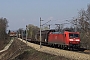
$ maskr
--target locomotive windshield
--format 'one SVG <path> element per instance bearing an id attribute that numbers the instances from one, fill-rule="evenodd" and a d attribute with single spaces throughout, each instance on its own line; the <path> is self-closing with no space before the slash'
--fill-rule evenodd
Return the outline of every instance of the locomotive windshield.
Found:
<path id="1" fill-rule="evenodd" d="M 72 38 L 78 38 L 79 36 L 79 34 L 71 34 L 70 32 L 69 37 Z"/>

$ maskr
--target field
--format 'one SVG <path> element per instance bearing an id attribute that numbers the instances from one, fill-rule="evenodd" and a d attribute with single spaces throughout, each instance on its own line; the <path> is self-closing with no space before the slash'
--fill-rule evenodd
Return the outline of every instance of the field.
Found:
<path id="1" fill-rule="evenodd" d="M 70 60 L 70 59 L 60 56 L 51 55 L 46 53 L 40 52 L 32 48 L 27 46 L 27 45 L 23 43 L 19 40 L 15 39 L 13 43 L 12 44 L 9 49 L 1 54 L 0 55 L 0 59 L 3 60 Z"/>

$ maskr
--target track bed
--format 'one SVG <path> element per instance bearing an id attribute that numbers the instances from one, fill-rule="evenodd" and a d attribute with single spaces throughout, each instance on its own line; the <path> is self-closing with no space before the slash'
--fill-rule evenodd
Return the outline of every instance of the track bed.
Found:
<path id="1" fill-rule="evenodd" d="M 27 43 L 27 45 L 34 48 L 35 49 L 39 51 L 51 54 L 59 56 L 63 56 L 67 58 L 78 60 L 90 60 L 90 54 L 81 53 L 77 52 L 64 50 L 50 47 L 44 46 L 43 45 L 41 49 L 40 46 L 40 45 L 28 42 Z M 24 40 L 22 41 L 25 43 L 27 42 Z M 18 39 L 21 40 L 23 39 Z"/>

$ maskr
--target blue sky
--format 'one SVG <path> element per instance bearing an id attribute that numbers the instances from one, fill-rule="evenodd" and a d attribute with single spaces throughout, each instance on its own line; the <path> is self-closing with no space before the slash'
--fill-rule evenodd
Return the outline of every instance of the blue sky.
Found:
<path id="1" fill-rule="evenodd" d="M 16 30 L 20 28 L 25 28 L 25 25 L 32 24 L 38 26 L 39 26 L 39 21 L 40 23 L 39 18 L 41 17 L 44 21 L 43 20 L 42 24 L 50 20 L 52 20 L 50 23 L 50 24 L 63 23 L 66 21 L 64 20 L 69 20 L 73 18 L 74 17 L 76 18 L 78 16 L 78 12 L 82 9 L 86 9 L 85 10 L 87 9 L 87 5 L 90 4 L 90 0 L 0 0 L 0 17 L 3 17 L 8 19 L 9 23 L 9 28 L 7 29 Z"/>

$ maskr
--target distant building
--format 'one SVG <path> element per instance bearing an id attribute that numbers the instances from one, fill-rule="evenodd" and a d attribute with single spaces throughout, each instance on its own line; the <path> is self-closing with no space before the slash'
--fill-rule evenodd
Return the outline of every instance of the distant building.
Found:
<path id="1" fill-rule="evenodd" d="M 14 32 L 10 32 L 9 36 L 12 37 L 16 37 L 17 35 L 17 33 L 13 31 Z"/>

